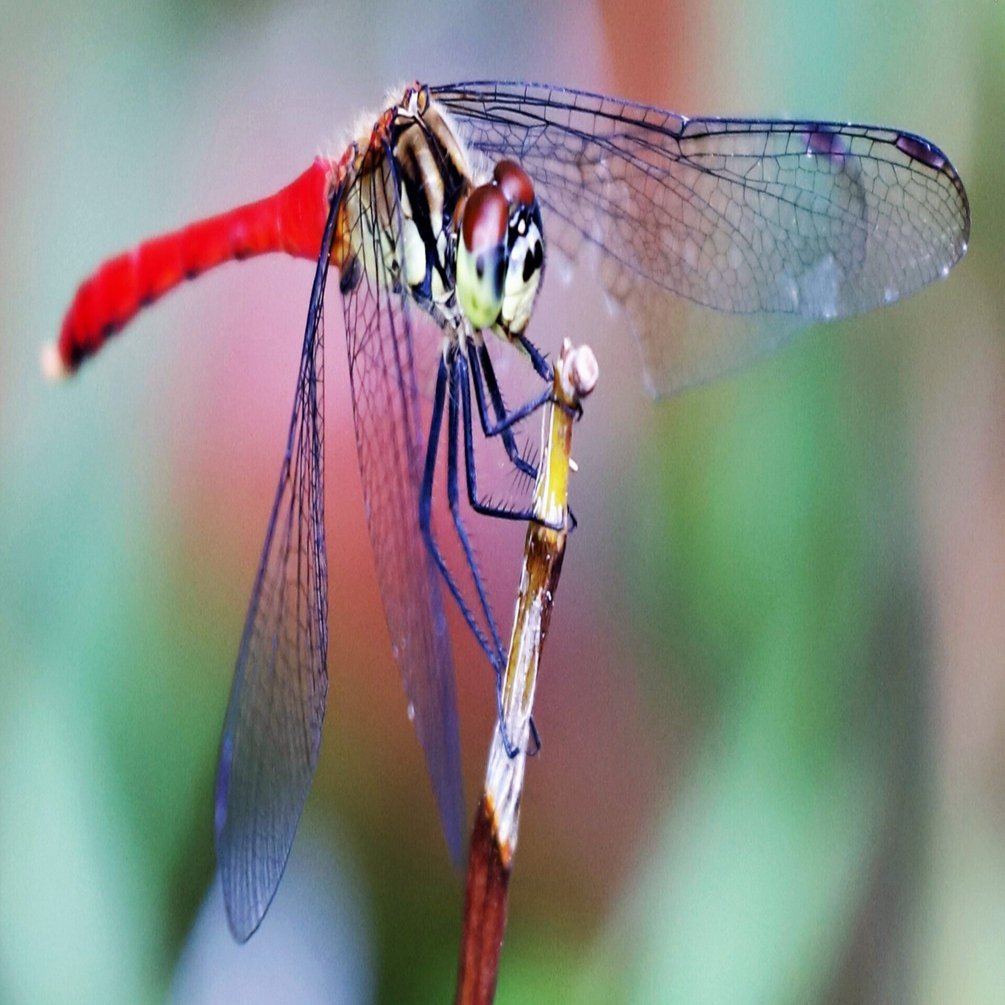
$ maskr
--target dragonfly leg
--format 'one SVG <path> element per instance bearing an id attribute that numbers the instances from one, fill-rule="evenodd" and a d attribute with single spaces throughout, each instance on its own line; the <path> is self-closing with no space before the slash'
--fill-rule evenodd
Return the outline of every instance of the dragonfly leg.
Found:
<path id="1" fill-rule="evenodd" d="M 514 338 L 529 356 L 537 373 L 551 385 L 554 379 L 554 371 L 547 359 L 527 337 L 518 333 Z M 579 402 L 573 406 L 559 404 L 562 408 L 576 420 L 580 419 L 583 413 L 582 406 Z"/>
<path id="2" fill-rule="evenodd" d="M 517 446 L 512 427 L 522 415 L 516 418 L 511 417 L 505 406 L 487 347 L 483 341 L 477 348 L 476 354 L 470 355 L 469 360 L 481 427 L 486 437 L 500 435 L 508 456 L 517 470 L 533 479 L 537 478 L 537 468 L 522 456 Z M 485 389 L 487 389 L 495 417 L 495 421 L 490 420 L 485 399 Z"/>
<path id="3" fill-rule="evenodd" d="M 471 413 L 469 375 L 462 353 L 452 354 L 451 361 L 441 360 L 435 393 L 420 508 L 420 520 L 426 542 L 450 591 L 495 670 L 497 682 L 496 690 L 497 712 L 503 746 L 508 757 L 515 757 L 521 750 L 509 737 L 505 725 L 503 701 L 503 674 L 506 657 L 473 550 L 460 510 L 460 495 L 458 485 L 458 443 L 462 410 L 465 424 L 466 467 L 471 444 Z M 456 533 L 461 544 L 478 599 L 478 604 L 491 636 L 491 642 L 485 637 L 436 544 L 431 531 L 430 511 L 437 452 L 445 400 L 447 409 L 447 497 Z M 536 728 L 531 725 L 535 754 L 541 744 Z"/>
<path id="4" fill-rule="evenodd" d="M 498 383 L 486 344 L 483 343 L 477 347 L 477 353 L 470 360 L 480 419 L 483 431 L 486 436 L 500 435 L 511 461 L 519 471 L 535 480 L 537 476 L 537 467 L 520 453 L 512 428 L 512 422 L 507 422 L 508 414 Z M 496 422 L 489 422 L 482 385 L 483 381 L 488 392 Z"/>
<path id="5" fill-rule="evenodd" d="M 537 373 L 550 386 L 554 379 L 553 367 L 545 357 L 529 339 L 521 333 L 514 336 L 516 340 L 528 354 Z"/>
<path id="6" fill-rule="evenodd" d="M 464 423 L 465 471 L 468 500 L 474 510 L 485 515 L 522 520 L 535 518 L 531 509 L 522 512 L 492 506 L 478 500 L 473 445 L 473 420 L 469 382 L 474 378 L 482 428 L 487 436 L 499 435 L 507 449 L 507 454 L 518 470 L 531 466 L 520 454 L 511 430 L 514 424 L 544 405 L 551 397 L 551 388 L 517 410 L 507 413 L 493 373 L 481 387 L 482 369 L 474 362 L 472 375 L 463 353 L 455 350 L 439 362 L 419 504 L 420 529 L 426 546 L 469 627 L 488 658 L 496 675 L 497 716 L 500 724 L 504 723 L 502 693 L 505 654 L 460 509 L 458 482 L 458 441 L 461 419 Z M 491 637 L 487 637 L 443 557 L 432 530 L 432 496 L 445 404 L 447 408 L 447 495 L 454 526 L 468 565 L 480 608 Z M 501 724 L 503 748 L 510 758 L 521 752 Z M 532 757 L 542 746 L 536 725 L 531 721 L 530 726 L 533 749 L 528 751 Z M 483 389 L 487 389 L 497 421 L 490 423 Z"/>
<path id="7" fill-rule="evenodd" d="M 533 512 L 530 508 L 520 509 L 508 506 L 499 506 L 478 497 L 476 469 L 474 453 L 473 422 L 470 389 L 470 373 L 467 362 L 459 353 L 452 363 L 452 386 L 460 400 L 464 426 L 465 476 L 468 500 L 473 510 L 480 514 L 496 518 L 523 521 L 533 519 Z"/>
<path id="8" fill-rule="evenodd" d="M 446 361 L 441 359 L 438 371 L 428 438 L 424 470 L 419 500 L 419 520 L 420 530 L 426 547 L 473 634 L 490 661 L 498 681 L 502 679 L 503 667 L 500 642 L 490 619 L 489 623 L 495 637 L 491 643 L 478 624 L 457 583 L 451 573 L 435 539 L 432 527 L 432 494 L 445 399 L 448 392 L 448 371 Z M 473 573 L 480 595 L 480 601 L 484 602 L 484 594 L 476 569 L 472 566 Z M 465 554 L 470 554 L 468 547 Z"/>
<path id="9" fill-rule="evenodd" d="M 502 399 L 488 352 L 483 345 L 480 352 L 469 356 L 464 359 L 465 372 L 469 364 L 475 377 L 476 398 L 479 404 L 479 415 L 485 436 L 493 437 L 511 430 L 514 425 L 539 409 L 553 398 L 552 385 L 550 381 L 544 390 L 516 409 L 508 410 Z M 489 420 L 484 399 L 483 381 L 488 389 L 496 415 L 495 423 Z M 519 457 L 514 440 L 513 447 Z"/>
<path id="10" fill-rule="evenodd" d="M 495 651 L 501 664 L 505 657 L 502 644 L 491 610 L 467 531 L 464 525 L 460 510 L 460 500 L 458 488 L 458 459 L 459 411 L 457 388 L 458 381 L 467 379 L 467 371 L 455 362 L 463 358 L 459 352 L 449 371 L 447 444 L 448 448 L 446 485 L 448 502 L 456 534 L 462 546 L 481 609 L 490 632 Z"/>
<path id="11" fill-rule="evenodd" d="M 482 341 L 477 348 L 477 354 L 469 357 L 480 421 L 485 436 L 501 435 L 509 457 L 519 471 L 536 480 L 537 468 L 520 455 L 511 431 L 513 423 L 528 413 L 522 409 L 517 413 L 508 413 L 504 404 L 487 347 Z M 521 340 L 531 357 L 540 361 L 542 367 L 548 365 L 534 345 L 521 335 Z M 482 385 L 484 381 L 497 421 L 493 424 L 489 422 Z M 578 521 L 570 508 L 568 515 L 570 532 L 576 529 Z M 577 419 L 582 411 L 580 406 L 577 413 Z M 537 406 L 531 403 L 530 412 Z"/>
<path id="12" fill-rule="evenodd" d="M 533 717 L 529 718 L 529 727 L 532 740 L 534 744 L 533 749 L 527 751 L 527 756 L 536 756 L 540 751 L 542 747 L 540 735 Z"/>
<path id="13" fill-rule="evenodd" d="M 562 530 L 565 526 L 553 526 L 545 521 L 539 521 L 532 508 L 520 509 L 496 506 L 478 497 L 476 466 L 474 454 L 473 428 L 468 363 L 462 354 L 458 353 L 453 364 L 453 369 L 456 375 L 453 382 L 460 396 L 463 412 L 465 439 L 465 463 L 468 500 L 473 510 L 481 515 L 510 520 L 534 520 L 555 530 Z M 514 414 L 521 418 L 540 407 L 551 399 L 550 387 L 545 393 L 521 408 L 504 416 L 495 431 L 489 430 L 487 435 L 494 435 L 512 424 Z M 478 396 L 478 377 L 475 373 L 476 399 Z M 472 356 L 472 371 L 479 366 Z"/>
<path id="14" fill-rule="evenodd" d="M 474 396 L 478 404 L 478 416 L 481 421 L 481 427 L 487 437 L 507 429 L 516 421 L 507 410 L 500 393 L 488 349 L 483 342 L 478 347 L 477 356 L 470 357 L 471 371 L 473 375 Z M 539 373 L 543 377 L 549 365 L 541 351 L 525 336 L 517 336 Z M 481 387 L 482 378 L 488 391 L 496 421 L 494 426 L 489 426 L 485 412 L 485 402 Z M 522 465 L 506 446 L 511 460 L 522 470 L 537 479 L 538 469 L 522 458 Z M 579 524 L 575 514 L 569 510 L 569 534 L 575 531 Z M 576 418 L 580 418 L 583 413 L 582 405 L 575 408 Z M 518 419 L 524 417 L 528 412 L 522 408 L 516 415 Z"/>

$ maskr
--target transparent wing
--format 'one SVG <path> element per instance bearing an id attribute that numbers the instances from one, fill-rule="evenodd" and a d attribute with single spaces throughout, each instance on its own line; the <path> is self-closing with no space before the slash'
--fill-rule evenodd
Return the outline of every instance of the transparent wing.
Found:
<path id="1" fill-rule="evenodd" d="M 317 762 L 327 691 L 327 579 L 324 525 L 323 323 L 322 312 L 327 265 L 337 211 L 332 205 L 312 294 L 286 452 L 237 662 L 223 731 L 215 797 L 215 832 L 218 863 L 229 922 L 234 938 L 243 942 L 256 930 L 272 900 L 286 864 Z"/>
<path id="2" fill-rule="evenodd" d="M 531 84 L 480 82 L 431 88 L 465 140 L 490 163 L 504 156 L 518 160 L 533 177 L 544 211 L 545 238 L 571 258 L 587 247 L 599 250 L 601 282 L 612 299 L 626 309 L 639 339 L 648 378 L 655 393 L 668 393 L 720 375 L 788 337 L 800 324 L 850 315 L 895 300 L 944 275 L 965 252 L 969 233 L 969 204 L 961 180 L 945 155 L 926 139 L 894 129 L 838 123 L 686 118 L 664 110 L 582 92 Z M 693 305 L 722 313 L 691 315 Z"/>
<path id="3" fill-rule="evenodd" d="M 455 863 L 461 862 L 464 810 L 453 666 L 439 578 L 421 535 L 418 517 L 426 439 L 420 413 L 409 302 L 398 293 L 390 262 L 403 262 L 400 213 L 389 152 L 356 178 L 348 193 L 344 224 L 350 245 L 358 250 L 358 257 L 343 268 L 342 288 L 357 445 L 368 525 L 393 653 L 404 681 L 409 711 L 422 746 L 448 845 Z M 380 227 L 368 225 L 376 213 Z M 434 342 L 428 348 L 434 356 L 438 349 Z"/>

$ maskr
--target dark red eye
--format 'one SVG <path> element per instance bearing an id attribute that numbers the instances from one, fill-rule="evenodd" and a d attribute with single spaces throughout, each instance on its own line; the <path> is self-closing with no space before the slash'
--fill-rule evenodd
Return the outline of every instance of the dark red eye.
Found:
<path id="1" fill-rule="evenodd" d="M 495 185 L 483 185 L 473 190 L 466 201 L 463 218 L 462 235 L 466 248 L 473 253 L 496 247 L 502 243 L 507 231 L 508 223 L 508 206 L 504 194 Z"/>
<path id="2" fill-rule="evenodd" d="M 517 204 L 529 207 L 535 203 L 535 195 L 532 181 L 525 171 L 515 162 L 510 160 L 502 160 L 496 164 L 493 173 L 494 179 L 509 205 Z"/>

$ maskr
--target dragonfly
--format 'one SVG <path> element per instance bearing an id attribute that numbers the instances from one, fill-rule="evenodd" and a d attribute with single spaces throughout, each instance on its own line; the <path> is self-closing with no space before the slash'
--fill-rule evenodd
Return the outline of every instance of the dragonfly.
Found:
<path id="1" fill-rule="evenodd" d="M 451 854 L 460 861 L 464 821 L 454 675 L 443 593 L 456 604 L 499 678 L 505 657 L 468 531 L 471 518 L 529 519 L 519 501 L 493 502 L 479 491 L 475 443 L 499 443 L 512 470 L 532 480 L 535 460 L 518 444 L 515 429 L 550 399 L 551 363 L 527 334 L 550 253 L 571 263 L 592 256 L 596 280 L 636 338 L 649 391 L 664 396 L 735 370 L 813 322 L 842 318 L 889 304 L 948 274 L 966 252 L 971 217 L 965 187 L 947 156 L 932 142 L 901 129 L 810 120 L 691 118 L 632 101 L 567 88 L 519 82 L 478 81 L 437 86 L 416 83 L 388 96 L 386 108 L 337 158 L 322 157 L 276 194 L 152 239 L 106 262 L 82 283 L 44 360 L 51 374 L 71 374 L 140 311 L 174 287 L 226 262 L 277 251 L 316 262 L 285 453 L 244 628 L 223 728 L 215 793 L 215 842 L 229 925 L 240 942 L 257 930 L 281 880 L 317 763 L 327 693 L 328 601 L 324 511 L 323 310 L 329 271 L 338 273 L 349 365 L 355 434 L 368 527 L 388 631 Z M 513 408 L 504 399 L 493 360 L 511 354 L 541 388 Z M 446 486 L 450 537 L 461 559 L 449 562 L 431 515 L 437 473 Z M 419 378 L 424 359 L 436 365 L 431 401 Z"/>

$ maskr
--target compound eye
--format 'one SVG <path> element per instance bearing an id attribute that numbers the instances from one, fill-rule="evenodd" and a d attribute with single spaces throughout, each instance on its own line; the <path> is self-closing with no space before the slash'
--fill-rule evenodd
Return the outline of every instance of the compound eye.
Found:
<path id="1" fill-rule="evenodd" d="M 460 239 L 457 250 L 456 275 L 456 292 L 461 309 L 472 326 L 479 330 L 493 326 L 498 320 L 502 307 L 506 269 L 509 210 L 505 197 L 495 185 L 487 184 L 473 190 L 464 205 Z"/>
<path id="2" fill-rule="evenodd" d="M 510 206 L 532 207 L 536 201 L 533 184 L 529 176 L 516 162 L 509 160 L 502 160 L 496 164 L 493 173 L 493 178 L 496 184 Z"/>
<path id="3" fill-rule="evenodd" d="M 462 241 L 469 253 L 476 254 L 489 250 L 503 243 L 507 232 L 509 212 L 505 195 L 495 185 L 483 185 L 475 189 L 469 196 L 464 207 L 462 230 Z"/>

